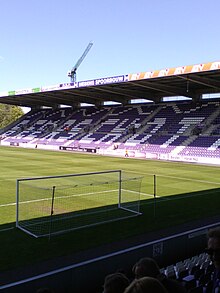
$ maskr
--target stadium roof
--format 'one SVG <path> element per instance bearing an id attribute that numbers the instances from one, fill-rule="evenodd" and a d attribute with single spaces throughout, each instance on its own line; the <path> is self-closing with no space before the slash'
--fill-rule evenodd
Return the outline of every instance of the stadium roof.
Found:
<path id="1" fill-rule="evenodd" d="M 202 64 L 192 65 L 147 72 L 110 77 L 78 82 L 57 84 L 52 86 L 6 92 L 0 93 L 0 103 L 8 104 L 27 107 L 40 107 L 38 106 L 55 107 L 61 105 L 77 106 L 81 103 L 100 105 L 108 101 L 118 102 L 124 104 L 128 104 L 130 100 L 146 99 L 155 102 L 159 102 L 164 97 L 184 96 L 195 100 L 199 100 L 202 94 L 220 93 L 220 62 L 211 62 Z"/>

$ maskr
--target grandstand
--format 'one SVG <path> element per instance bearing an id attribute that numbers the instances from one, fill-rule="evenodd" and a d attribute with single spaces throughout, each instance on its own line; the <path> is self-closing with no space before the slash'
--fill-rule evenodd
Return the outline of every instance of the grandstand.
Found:
<path id="1" fill-rule="evenodd" d="M 77 82 L 36 89 L 10 92 L 1 98 L 2 103 L 31 107 L 31 111 L 14 124 L 1 131 L 1 145 L 12 145 L 24 147 L 83 151 L 110 155 L 123 156 L 126 149 L 131 157 L 135 157 L 215 164 L 220 164 L 220 98 L 210 99 L 203 99 L 204 95 L 220 92 L 220 62 L 210 63 L 151 72 L 107 78 L 82 82 Z M 164 102 L 164 97 L 169 96 L 173 98 L 178 95 L 186 97 L 187 101 Z M 141 99 L 149 100 L 139 104 L 131 104 L 132 100 L 137 102 Z M 119 104 L 109 106 L 109 98 Z M 86 102 L 91 105 L 82 106 Z"/>
<path id="2" fill-rule="evenodd" d="M 51 86 L 24 90 L 11 91 L 7 93 L 0 93 L 1 103 L 27 107 L 32 109 L 17 121 L 0 131 L 0 145 L 5 146 L 11 146 L 24 148 L 87 153 L 120 157 L 124 157 L 126 151 L 129 158 L 151 159 L 169 161 L 175 161 L 215 165 L 220 165 L 220 62 L 208 63 L 149 72 L 145 72 L 79 82 L 73 82 Z M 41 286 L 56 274 L 62 274 L 58 279 L 64 282 L 68 279 L 68 283 L 72 282 L 82 269 L 85 273 L 93 271 L 91 278 L 95 279 L 95 264 L 104 267 L 98 281 L 106 273 L 115 269 L 122 260 L 126 267 L 131 265 L 140 255 L 146 253 L 157 258 L 165 268 L 171 263 L 199 253 L 203 250 L 207 228 L 218 223 L 217 217 L 209 221 L 210 226 L 206 226 L 206 221 L 198 222 L 194 226 L 188 225 L 181 227 L 185 232 L 168 229 L 159 236 L 152 233 L 144 237 L 137 236 L 129 244 L 124 240 L 113 248 L 107 245 L 98 252 L 92 249 L 87 255 L 80 253 L 62 261 L 59 265 L 50 263 L 48 267 L 51 271 L 46 273 L 37 268 L 35 272 L 36 279 L 27 272 L 19 279 L 17 275 L 12 286 L 5 287 L 6 292 L 21 292 L 24 284 L 40 282 Z M 177 242 L 183 250 L 181 255 L 178 249 L 173 249 Z M 186 98 L 179 102 L 179 96 Z M 133 250 L 128 261 L 126 257 Z M 174 99 L 168 102 L 166 97 Z M 164 257 L 165 245 L 167 255 Z M 76 287 L 81 285 L 79 280 Z M 189 251 L 189 242 L 192 247 Z M 24 282 L 18 281 L 26 278 Z M 127 249 L 132 245 L 133 249 Z"/>

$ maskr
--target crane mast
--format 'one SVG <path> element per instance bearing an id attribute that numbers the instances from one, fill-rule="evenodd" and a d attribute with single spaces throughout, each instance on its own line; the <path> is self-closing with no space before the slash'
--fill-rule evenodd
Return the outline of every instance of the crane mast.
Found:
<path id="1" fill-rule="evenodd" d="M 85 50 L 81 56 L 78 60 L 75 65 L 71 70 L 71 71 L 68 72 L 68 76 L 71 78 L 71 82 L 75 82 L 76 80 L 76 72 L 78 68 L 90 50 L 93 45 L 93 44 L 92 40 L 87 46 Z"/>

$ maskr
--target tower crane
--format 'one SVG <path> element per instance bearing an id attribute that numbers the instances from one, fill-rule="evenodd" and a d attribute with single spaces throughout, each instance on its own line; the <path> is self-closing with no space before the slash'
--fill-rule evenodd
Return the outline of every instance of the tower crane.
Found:
<path id="1" fill-rule="evenodd" d="M 71 70 L 71 71 L 68 72 L 68 76 L 71 78 L 71 82 L 75 82 L 76 80 L 76 72 L 78 68 L 90 50 L 93 44 L 93 43 L 94 42 L 90 41 L 85 50 L 81 56 L 78 60 L 75 65 Z"/>

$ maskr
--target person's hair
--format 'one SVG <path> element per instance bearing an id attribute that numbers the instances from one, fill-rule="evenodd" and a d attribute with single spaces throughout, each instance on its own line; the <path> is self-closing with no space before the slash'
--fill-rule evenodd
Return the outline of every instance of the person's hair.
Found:
<path id="1" fill-rule="evenodd" d="M 149 277 L 142 277 L 144 278 L 136 279 L 128 286 L 124 292 L 125 293 L 164 293 L 168 293 L 164 286 L 160 283 L 160 281 L 155 278 Z"/>
<path id="2" fill-rule="evenodd" d="M 208 231 L 207 236 L 209 238 L 218 238 L 220 241 L 220 227 L 215 227 L 217 228 L 213 228 Z"/>
<path id="3" fill-rule="evenodd" d="M 105 277 L 104 286 L 104 292 L 107 293 L 123 293 L 125 289 L 129 284 L 129 280 L 128 279 L 123 273 L 118 272 L 116 273 L 110 274 Z"/>
<path id="4" fill-rule="evenodd" d="M 133 273 L 136 274 L 135 278 L 140 278 L 145 276 L 152 277 L 156 278 L 160 273 L 160 270 L 158 265 L 155 260 L 151 258 L 145 257 L 146 258 L 141 258 L 133 267 Z"/>

